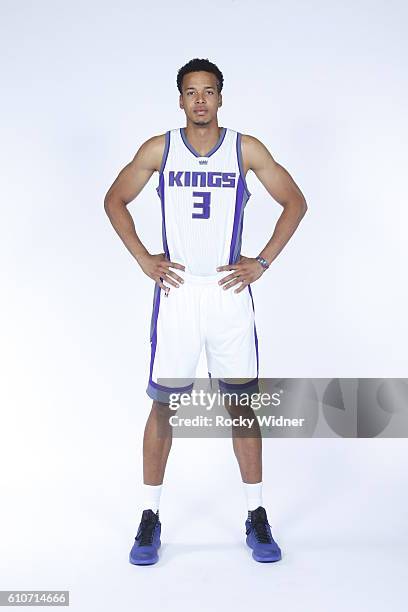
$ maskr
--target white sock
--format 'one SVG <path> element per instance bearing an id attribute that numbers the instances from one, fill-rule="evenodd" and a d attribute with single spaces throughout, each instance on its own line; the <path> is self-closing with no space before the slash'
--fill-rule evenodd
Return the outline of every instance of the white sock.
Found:
<path id="1" fill-rule="evenodd" d="M 143 483 L 143 491 L 142 502 L 143 509 L 152 509 L 156 514 L 159 509 L 160 498 L 163 484 L 157 485 L 151 485 Z"/>
<path id="2" fill-rule="evenodd" d="M 254 510 L 260 506 L 263 506 L 262 493 L 262 481 L 258 483 L 247 483 L 243 482 L 243 486 L 247 504 L 248 511 Z"/>

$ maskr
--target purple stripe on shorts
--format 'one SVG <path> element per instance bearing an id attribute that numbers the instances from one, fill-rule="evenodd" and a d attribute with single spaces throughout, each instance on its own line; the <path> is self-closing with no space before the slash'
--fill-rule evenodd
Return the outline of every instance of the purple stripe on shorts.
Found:
<path id="1" fill-rule="evenodd" d="M 189 383 L 191 384 L 181 387 L 169 387 L 162 385 L 158 384 L 151 380 L 149 380 L 149 383 L 153 388 L 171 393 L 171 392 L 175 392 L 190 391 L 193 387 L 194 383 Z"/>
<path id="2" fill-rule="evenodd" d="M 171 393 L 187 393 L 192 391 L 192 386 L 184 389 L 173 388 L 168 391 L 163 390 L 152 385 L 149 380 L 149 383 L 146 389 L 147 394 L 150 398 L 159 402 L 169 404 L 170 402 L 170 397 Z"/>
<path id="3" fill-rule="evenodd" d="M 257 377 L 245 383 L 228 383 L 222 380 L 219 380 L 219 386 L 220 388 L 231 389 L 239 389 L 239 390 L 247 388 L 252 386 L 259 381 Z"/>
<path id="4" fill-rule="evenodd" d="M 157 343 L 157 324 L 160 302 L 161 289 L 159 285 L 155 284 L 154 290 L 153 307 L 151 325 L 150 333 L 151 351 L 150 371 L 149 376 L 149 382 L 152 382 L 152 377 L 153 367 L 156 349 Z"/>
<path id="5" fill-rule="evenodd" d="M 254 330 L 255 346 L 256 350 L 257 366 L 257 376 L 259 376 L 259 357 L 258 344 L 258 340 L 255 321 L 254 322 Z M 248 285 L 248 289 L 251 297 L 252 305 L 254 313 L 255 315 L 255 310 L 253 297 L 252 292 L 250 285 Z"/>
<path id="6" fill-rule="evenodd" d="M 177 392 L 190 391 L 193 387 L 193 383 L 182 387 L 168 387 L 154 382 L 152 378 L 154 362 L 157 345 L 157 326 L 160 303 L 161 289 L 159 285 L 155 283 L 154 291 L 153 306 L 150 330 L 151 352 L 150 368 L 148 386 L 149 391 L 153 389 L 170 393 L 173 392 Z M 156 399 L 164 401 L 161 395 L 157 395 Z"/>

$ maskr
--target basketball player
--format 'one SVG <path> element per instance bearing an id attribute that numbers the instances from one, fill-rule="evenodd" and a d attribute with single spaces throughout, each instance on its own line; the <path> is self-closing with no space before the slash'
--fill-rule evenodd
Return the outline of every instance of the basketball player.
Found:
<path id="1" fill-rule="evenodd" d="M 222 104 L 223 75 L 216 65 L 206 59 L 193 59 L 178 71 L 179 105 L 186 115 L 186 127 L 175 128 L 149 139 L 142 144 L 132 160 L 121 171 L 105 196 L 105 210 L 114 228 L 145 274 L 155 281 L 150 329 L 151 356 L 147 394 L 153 401 L 144 432 L 143 449 L 144 495 L 141 506 L 142 516 L 130 555 L 130 563 L 141 565 L 157 563 L 161 531 L 159 504 L 166 464 L 172 442 L 169 402 L 169 393 L 191 390 L 201 350 L 205 345 L 209 376 L 219 379 L 220 389 L 252 392 L 258 389 L 259 358 L 253 299 L 250 284 L 262 277 L 293 234 L 307 209 L 305 198 L 288 172 L 275 161 L 265 146 L 256 138 L 218 125 L 217 113 Z M 233 435 L 233 447 L 239 466 L 247 503 L 246 540 L 256 561 L 269 562 L 281 559 L 281 550 L 273 538 L 262 499 L 262 459 L 261 436 L 249 437 Z M 241 243 L 244 209 L 251 195 L 246 180 L 247 170 L 252 170 L 270 194 L 283 208 L 271 238 L 255 258 L 241 255 Z M 156 170 L 159 174 L 157 190 L 161 205 L 163 253 L 150 254 L 139 239 L 127 206 L 141 191 Z M 163 379 L 173 379 L 180 384 L 170 386 L 163 384 Z M 267 118 L 272 109 L 263 107 L 258 110 Z M 234 405 L 227 408 L 234 415 Z M 167 434 L 158 436 L 158 430 Z"/>

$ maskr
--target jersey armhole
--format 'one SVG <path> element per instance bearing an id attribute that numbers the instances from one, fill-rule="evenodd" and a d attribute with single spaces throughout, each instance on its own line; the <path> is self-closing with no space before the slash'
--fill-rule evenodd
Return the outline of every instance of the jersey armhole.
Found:
<path id="1" fill-rule="evenodd" d="M 156 190 L 159 196 L 160 196 L 160 187 L 164 170 L 166 163 L 169 151 L 170 143 L 170 130 L 165 133 L 165 145 L 162 157 L 161 164 L 159 171 L 159 184 L 156 188 Z"/>
<path id="2" fill-rule="evenodd" d="M 252 195 L 249 190 L 243 170 L 243 162 L 242 157 L 241 142 L 242 134 L 238 132 L 237 133 L 236 143 L 237 155 L 238 163 L 240 175 L 246 192 L 249 199 Z"/>

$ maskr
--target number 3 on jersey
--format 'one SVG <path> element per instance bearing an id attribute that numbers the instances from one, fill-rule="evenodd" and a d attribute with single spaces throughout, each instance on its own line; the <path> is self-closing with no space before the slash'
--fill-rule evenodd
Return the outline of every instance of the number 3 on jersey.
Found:
<path id="1" fill-rule="evenodd" d="M 199 197 L 203 198 L 201 202 L 193 202 L 193 207 L 201 209 L 201 213 L 192 213 L 192 218 L 208 219 L 210 216 L 210 208 L 211 192 L 202 192 L 194 191 L 193 194 L 194 197 Z"/>

